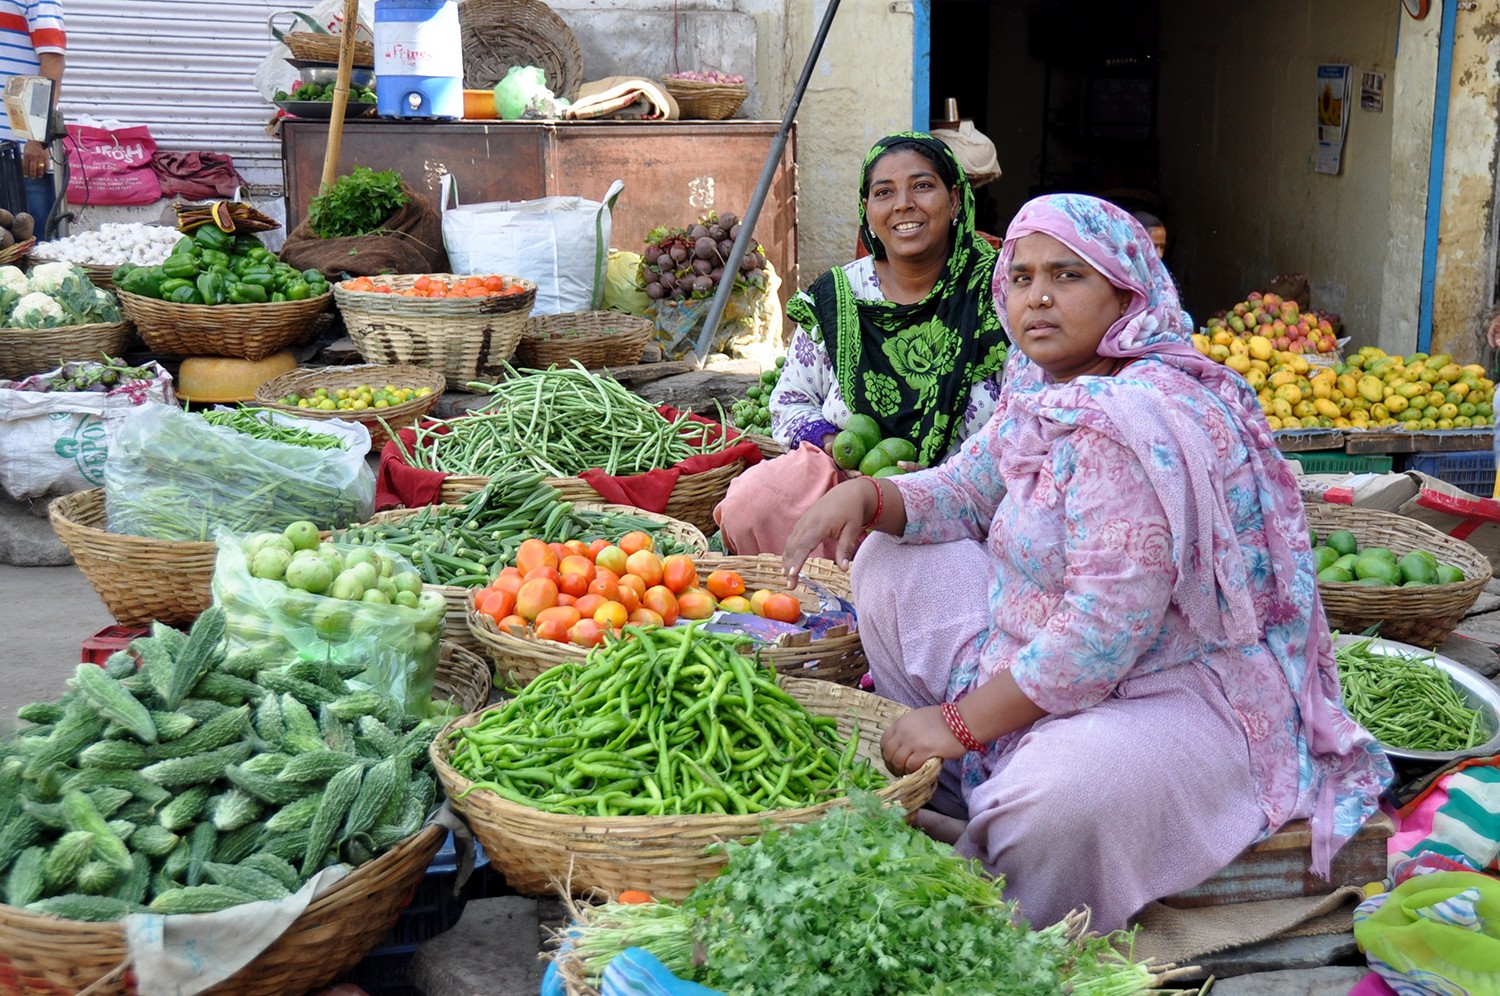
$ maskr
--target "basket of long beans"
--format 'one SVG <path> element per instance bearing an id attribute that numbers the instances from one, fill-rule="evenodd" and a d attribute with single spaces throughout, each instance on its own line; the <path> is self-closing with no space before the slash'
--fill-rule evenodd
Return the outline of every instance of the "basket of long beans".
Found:
<path id="1" fill-rule="evenodd" d="M 1426 524 L 1398 514 L 1366 508 L 1320 503 L 1304 505 L 1309 526 L 1321 536 L 1338 529 L 1354 533 L 1360 549 L 1383 546 L 1399 557 L 1417 550 L 1430 551 L 1440 562 L 1458 567 L 1465 575 L 1463 582 L 1407 587 L 1369 586 L 1353 583 L 1318 581 L 1318 590 L 1331 628 L 1353 634 L 1377 627 L 1381 637 L 1423 647 L 1437 646 L 1451 635 L 1493 575 L 1489 560 L 1477 549 Z"/>
<path id="2" fill-rule="evenodd" d="M 491 399 L 462 417 L 421 423 L 415 431 L 415 444 L 407 447 L 398 440 L 405 461 L 416 468 L 453 475 L 443 482 L 439 501 L 451 502 L 500 474 L 526 470 L 540 472 L 569 500 L 599 501 L 598 492 L 575 476 L 596 467 L 611 476 L 629 476 L 672 467 L 691 457 L 719 451 L 734 443 L 728 432 L 682 415 L 668 420 L 657 408 L 611 379 L 576 365 L 539 371 L 506 369 L 512 375 L 496 384 L 470 383 L 470 389 L 487 392 Z M 738 458 L 713 469 L 679 476 L 662 514 L 692 524 L 707 533 L 716 528 L 711 512 L 748 462 Z"/>
<path id="3" fill-rule="evenodd" d="M 911 774 L 896 776 L 885 767 L 878 747 L 884 730 L 908 707 L 849 687 L 778 676 L 741 652 L 741 640 L 694 627 L 626 631 L 626 637 L 597 648 L 584 663 L 553 668 L 506 703 L 454 720 L 435 740 L 430 754 L 445 792 L 513 888 L 525 893 L 643 890 L 657 897 L 680 897 L 723 867 L 724 853 L 706 850 L 714 842 L 755 837 L 768 825 L 809 822 L 846 799 L 851 788 L 867 789 L 913 813 L 931 797 L 941 765 L 935 758 Z"/>
<path id="4" fill-rule="evenodd" d="M 517 473 L 494 478 L 480 491 L 472 492 L 455 504 L 393 510 L 376 514 L 370 521 L 335 533 L 334 540 L 346 544 L 380 546 L 409 560 L 424 577 L 424 586 L 441 594 L 448 602 L 446 637 L 487 655 L 490 649 L 470 632 L 467 616 L 471 591 L 488 583 L 513 557 L 522 540 L 535 535 L 548 541 L 611 539 L 634 529 L 650 533 L 660 550 L 696 554 L 707 551 L 707 541 L 697 527 L 628 506 L 568 502 L 537 473 Z"/>

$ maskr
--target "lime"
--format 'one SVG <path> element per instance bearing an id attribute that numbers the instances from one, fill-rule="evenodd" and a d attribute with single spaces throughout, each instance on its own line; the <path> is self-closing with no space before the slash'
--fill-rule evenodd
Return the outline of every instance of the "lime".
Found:
<path id="1" fill-rule="evenodd" d="M 1396 554 L 1388 548 L 1378 547 L 1368 547 L 1358 551 L 1360 556 L 1377 556 L 1388 561 L 1390 564 L 1395 564 L 1398 559 Z"/>
<path id="2" fill-rule="evenodd" d="M 1396 562 L 1403 582 L 1424 585 L 1432 584 L 1436 577 L 1436 565 L 1416 552 L 1405 555 Z"/>
<path id="3" fill-rule="evenodd" d="M 851 414 L 844 427 L 846 431 L 853 432 L 863 440 L 865 453 L 875 447 L 882 440 L 882 432 L 878 423 L 871 416 L 860 414 Z"/>
<path id="4" fill-rule="evenodd" d="M 857 468 L 865 457 L 867 449 L 865 441 L 856 433 L 846 429 L 836 435 L 832 444 L 831 451 L 834 460 L 839 467 L 847 470 Z"/>
<path id="5" fill-rule="evenodd" d="M 891 463 L 897 463 L 915 461 L 917 457 L 916 447 L 908 440 L 896 437 L 888 437 L 880 441 L 876 448 L 883 450 L 889 455 Z"/>
<path id="6" fill-rule="evenodd" d="M 1366 553 L 1360 555 L 1355 565 L 1354 576 L 1362 582 L 1368 579 L 1374 579 L 1389 585 L 1399 584 L 1402 580 L 1401 574 L 1395 563 L 1389 561 L 1384 557 L 1374 554 Z"/>
<path id="7" fill-rule="evenodd" d="M 1351 573 L 1342 567 L 1330 566 L 1318 572 L 1317 580 L 1321 582 L 1347 583 L 1353 580 Z"/>
<path id="8" fill-rule="evenodd" d="M 1394 582 L 1389 581 L 1380 577 L 1371 576 L 1357 579 L 1355 583 L 1359 585 L 1371 587 L 1380 586 L 1393 586 Z"/>
<path id="9" fill-rule="evenodd" d="M 888 452 L 877 446 L 869 451 L 860 462 L 858 466 L 860 473 L 871 476 L 881 469 L 894 466 L 894 462 L 890 458 Z"/>
<path id="10" fill-rule="evenodd" d="M 1449 584 L 1461 582 L 1466 579 L 1465 573 L 1458 567 L 1446 564 L 1439 564 L 1436 569 L 1436 584 Z"/>
<path id="11" fill-rule="evenodd" d="M 1418 549 L 1411 552 L 1405 556 L 1412 556 L 1419 557 L 1425 560 L 1432 568 L 1435 571 L 1439 563 L 1435 555 L 1424 549 Z"/>
<path id="12" fill-rule="evenodd" d="M 1310 547 L 1316 548 L 1319 544 L 1319 539 L 1318 535 L 1314 529 L 1309 528 L 1308 533 L 1309 543 Z"/>
<path id="13" fill-rule="evenodd" d="M 1335 562 L 1335 566 L 1339 567 L 1353 574 L 1354 564 L 1355 564 L 1358 558 L 1356 554 L 1348 554 L 1338 558 Z"/>
<path id="14" fill-rule="evenodd" d="M 1328 534 L 1324 540 L 1325 544 L 1334 549 L 1341 555 L 1354 554 L 1358 549 L 1356 537 L 1350 532 L 1346 530 L 1337 530 Z"/>
<path id="15" fill-rule="evenodd" d="M 1316 573 L 1334 565 L 1339 558 L 1338 552 L 1327 546 L 1320 546 L 1313 549 L 1313 557 Z"/>
<path id="16" fill-rule="evenodd" d="M 870 475 L 875 478 L 882 478 L 900 476 L 906 472 L 896 466 L 892 465 L 881 468 Z"/>

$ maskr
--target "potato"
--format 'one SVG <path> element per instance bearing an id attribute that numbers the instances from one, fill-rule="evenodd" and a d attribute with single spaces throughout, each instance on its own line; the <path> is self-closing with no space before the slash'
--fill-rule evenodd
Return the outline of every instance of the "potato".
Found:
<path id="1" fill-rule="evenodd" d="M 10 211 L 0 208 L 0 227 L 9 228 L 13 222 L 14 216 Z"/>
<path id="2" fill-rule="evenodd" d="M 10 230 L 4 228 L 0 228 L 0 249 L 8 248 L 17 242 Z"/>
<path id="3" fill-rule="evenodd" d="M 9 228 L 16 242 L 21 242 L 33 237 L 35 228 L 33 216 L 25 212 L 16 213 Z"/>

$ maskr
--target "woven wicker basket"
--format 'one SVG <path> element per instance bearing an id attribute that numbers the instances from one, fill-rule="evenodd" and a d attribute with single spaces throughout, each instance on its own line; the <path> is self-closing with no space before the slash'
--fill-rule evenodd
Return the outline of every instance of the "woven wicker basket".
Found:
<path id="1" fill-rule="evenodd" d="M 516 352 L 518 361 L 527 368 L 544 369 L 554 364 L 564 366 L 575 360 L 587 368 L 632 365 L 639 362 L 643 349 L 655 332 L 654 322 L 608 310 L 530 317 L 527 321 Z"/>
<path id="2" fill-rule="evenodd" d="M 0 265 L 19 265 L 22 260 L 26 259 L 27 255 L 37 242 L 34 237 L 17 243 L 0 250 Z"/>
<path id="3" fill-rule="evenodd" d="M 339 60 L 341 36 L 336 34 L 306 31 L 294 31 L 284 35 L 281 40 L 291 52 L 293 57 L 302 61 L 336 64 Z M 355 39 L 352 66 L 358 68 L 374 68 L 374 46 L 370 41 Z"/>
<path id="4" fill-rule="evenodd" d="M 125 351 L 134 330 L 129 321 L 114 323 L 98 323 L 37 330 L 5 328 L 0 330 L 0 378 L 15 379 L 59 367 L 65 362 L 75 360 L 99 360 L 104 355 L 117 358 Z"/>
<path id="5" fill-rule="evenodd" d="M 212 603 L 211 584 L 217 549 L 213 542 L 174 541 L 111 533 L 106 530 L 104 489 L 97 488 L 71 493 L 52 501 L 48 514 L 54 531 L 115 619 L 123 626 L 141 626 L 154 620 L 175 626 L 187 626 Z"/>
<path id="6" fill-rule="evenodd" d="M 1360 549 L 1372 546 L 1388 548 L 1399 556 L 1417 549 L 1429 550 L 1439 561 L 1460 568 L 1466 575 L 1464 582 L 1418 587 L 1369 587 L 1350 583 L 1318 582 L 1318 589 L 1331 628 L 1356 635 L 1375 625 L 1384 638 L 1431 649 L 1451 635 L 1492 577 L 1490 561 L 1471 545 L 1448 536 L 1423 523 L 1396 514 L 1364 508 L 1319 503 L 1304 505 L 1309 526 L 1321 535 L 1340 529 L 1354 533 Z"/>
<path id="7" fill-rule="evenodd" d="M 83 270 L 96 287 L 113 292 L 115 287 L 111 277 L 116 267 L 87 263 L 72 262 L 71 265 Z M 29 259 L 29 265 L 33 267 L 58 262 L 40 255 L 32 255 Z"/>
<path id="8" fill-rule="evenodd" d="M 465 624 L 484 654 L 494 663 L 496 675 L 518 686 L 526 685 L 547 670 L 560 664 L 583 661 L 588 651 L 583 647 L 519 635 L 500 629 L 495 620 L 474 610 L 472 591 L 465 592 Z M 760 647 L 756 655 L 765 664 L 790 677 L 826 680 L 854 687 L 869 667 L 857 633 L 845 633 L 796 645 Z M 697 554 L 693 555 L 700 577 L 715 568 L 739 571 L 749 587 L 782 587 L 781 559 L 773 554 L 754 557 L 731 557 Z M 815 558 L 806 563 L 802 574 L 842 598 L 849 597 L 848 574 L 830 562 Z M 808 612 L 820 609 L 818 598 L 804 588 L 793 592 Z"/>
<path id="9" fill-rule="evenodd" d="M 755 443 L 762 453 L 765 459 L 772 459 L 786 453 L 787 449 L 770 436 L 746 432 L 744 436 L 745 440 Z"/>
<path id="10" fill-rule="evenodd" d="M 333 291 L 347 330 L 363 358 L 369 363 L 408 364 L 437 370 L 460 385 L 480 375 L 497 369 L 513 355 L 535 300 L 535 283 L 507 275 L 504 280 L 524 286 L 527 293 L 506 297 L 429 299 L 374 292 L 350 291 L 337 284 Z M 377 276 L 369 279 L 399 291 L 411 287 L 421 274 Z M 431 274 L 443 280 L 453 280 L 454 274 Z"/>
<path id="11" fill-rule="evenodd" d="M 835 800 L 815 806 L 746 816 L 588 817 L 548 813 L 507 801 L 486 789 L 458 798 L 472 783 L 451 767 L 449 731 L 476 724 L 485 713 L 479 712 L 453 721 L 435 740 L 430 753 L 443 788 L 512 888 L 522 893 L 547 894 L 565 882 L 576 895 L 597 888 L 613 896 L 626 889 L 641 889 L 659 898 L 679 898 L 724 866 L 723 853 L 705 853 L 705 847 L 718 841 L 752 838 L 769 824 L 810 823 L 839 801 Z M 882 733 L 908 707 L 865 692 L 827 682 L 782 678 L 782 686 L 814 714 L 837 717 L 840 736 L 850 736 L 856 720 L 861 734 L 857 752 L 889 776 L 878 748 Z M 932 796 L 942 764 L 933 758 L 915 772 L 895 779 L 877 794 L 914 812 Z"/>
<path id="12" fill-rule="evenodd" d="M 664 88 L 678 103 L 681 119 L 717 120 L 728 119 L 734 115 L 749 94 L 748 88 L 743 84 L 721 84 L 692 80 L 666 78 L 661 81 Z"/>
<path id="13" fill-rule="evenodd" d="M 382 423 L 398 430 L 414 424 L 434 407 L 446 388 L 446 380 L 440 372 L 409 365 L 362 364 L 349 366 L 300 368 L 270 379 L 255 390 L 255 400 L 258 405 L 288 412 L 304 418 L 355 421 L 365 425 L 370 435 L 372 453 L 378 453 L 390 437 Z M 279 399 L 291 393 L 308 396 L 318 387 L 326 388 L 331 392 L 339 388 L 351 388 L 363 384 L 376 385 L 393 384 L 399 387 L 430 388 L 431 394 L 380 410 L 368 409 L 363 411 L 311 409 L 282 404 Z"/>
<path id="14" fill-rule="evenodd" d="M 443 639 L 440 644 L 440 656 L 433 682 L 433 697 L 457 703 L 466 713 L 481 709 L 488 703 L 493 689 L 492 674 L 488 663 L 479 655 L 450 639 Z"/>
<path id="15" fill-rule="evenodd" d="M 544 70 L 546 85 L 556 96 L 572 98 L 583 81 L 584 57 L 574 32 L 547 4 L 536 0 L 466 0 L 458 6 L 465 85 L 469 89 L 492 89 L 515 66 L 535 66 Z"/>
<path id="16" fill-rule="evenodd" d="M 737 460 L 724 466 L 695 474 L 679 476 L 662 515 L 694 525 L 706 535 L 718 529 L 711 512 L 723 498 L 732 480 L 745 470 L 748 464 L 743 460 Z M 482 476 L 452 476 L 445 479 L 440 487 L 438 502 L 453 503 L 472 491 L 481 490 L 490 480 Z M 601 495 L 581 478 L 546 478 L 547 483 L 560 491 L 565 500 L 577 502 L 599 502 Z"/>
<path id="17" fill-rule="evenodd" d="M 304 341 L 319 315 L 331 301 L 331 293 L 305 300 L 258 304 L 210 305 L 176 304 L 119 290 L 118 295 L 126 315 L 135 323 L 144 342 L 153 352 L 182 356 L 222 356 L 254 361 L 262 359 L 290 345 Z"/>
<path id="18" fill-rule="evenodd" d="M 455 641 L 467 648 L 483 654 L 499 666 L 500 658 L 495 651 L 471 631 L 469 620 L 470 602 L 474 589 L 458 586 L 424 584 L 424 588 L 440 593 L 448 603 L 444 633 L 447 639 Z M 667 532 L 683 545 L 690 547 L 695 556 L 707 552 L 707 540 L 699 530 L 688 524 L 667 517 L 629 506 L 588 502 L 576 502 L 574 508 L 616 511 L 660 521 L 665 524 Z M 423 511 L 432 506 L 419 508 L 395 509 L 375 514 L 369 521 L 375 523 L 396 521 Z M 534 675 L 529 675 L 525 680 L 529 681 Z"/>

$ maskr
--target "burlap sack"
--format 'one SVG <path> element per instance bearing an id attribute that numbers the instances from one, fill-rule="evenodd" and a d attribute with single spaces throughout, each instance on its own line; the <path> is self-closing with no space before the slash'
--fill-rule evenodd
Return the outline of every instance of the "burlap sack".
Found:
<path id="1" fill-rule="evenodd" d="M 1160 903 L 1149 903 L 1134 919 L 1139 928 L 1133 950 L 1136 957 L 1183 964 L 1240 946 L 1276 938 L 1346 933 L 1352 930 L 1352 913 L 1364 895 L 1357 886 L 1342 886 L 1325 895 L 1259 901 L 1179 910 Z"/>
<path id="2" fill-rule="evenodd" d="M 380 232 L 362 236 L 322 239 L 314 233 L 305 219 L 288 235 L 280 259 L 300 270 L 317 268 L 330 283 L 347 277 L 395 273 L 400 274 L 448 272 L 449 265 L 442 235 L 441 215 L 423 195 L 403 183 L 402 188 L 409 198 L 409 202 L 386 219 Z"/>

